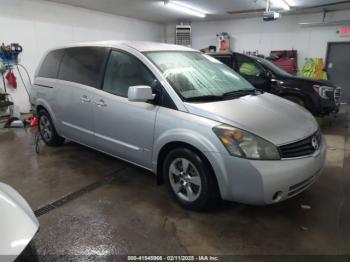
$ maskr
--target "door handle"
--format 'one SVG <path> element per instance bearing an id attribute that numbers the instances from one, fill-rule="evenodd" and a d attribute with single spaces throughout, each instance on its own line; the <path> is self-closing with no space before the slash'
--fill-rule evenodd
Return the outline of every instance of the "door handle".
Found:
<path id="1" fill-rule="evenodd" d="M 95 100 L 95 104 L 99 107 L 105 107 L 108 105 L 103 101 L 105 100 L 100 99 L 102 100 L 96 101 Z"/>
<path id="2" fill-rule="evenodd" d="M 85 95 L 81 97 L 81 102 L 83 103 L 87 103 L 91 102 L 91 99 L 90 99 Z"/>

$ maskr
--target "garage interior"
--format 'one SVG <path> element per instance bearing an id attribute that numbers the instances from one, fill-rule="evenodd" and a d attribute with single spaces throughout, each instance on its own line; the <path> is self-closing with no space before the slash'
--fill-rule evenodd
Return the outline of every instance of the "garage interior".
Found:
<path id="1" fill-rule="evenodd" d="M 168 7 L 169 2 L 153 0 L 86 0 L 2 0 L 0 19 L 1 42 L 6 44 L 17 43 L 24 48 L 19 55 L 19 62 L 23 67 L 14 66 L 12 72 L 17 80 L 17 87 L 13 86 L 10 79 L 4 78 L 4 87 L 0 82 L 0 93 L 8 93 L 13 111 L 11 117 L 8 110 L 0 110 L 0 182 L 10 185 L 26 199 L 39 220 L 40 229 L 32 241 L 40 261 L 101 261 L 117 259 L 126 260 L 128 255 L 174 255 L 217 256 L 219 261 L 227 260 L 242 261 L 274 261 L 299 259 L 320 261 L 348 261 L 350 257 L 350 84 L 350 1 L 332 0 L 282 0 L 278 1 L 252 0 L 177 0 L 190 8 L 190 13 Z M 224 201 L 208 212 L 196 212 L 185 209 L 172 200 L 165 186 L 159 186 L 154 175 L 149 171 L 70 141 L 59 147 L 48 147 L 42 141 L 38 141 L 38 126 L 22 125 L 31 115 L 31 104 L 28 98 L 37 68 L 43 56 L 48 50 L 71 43 L 106 40 L 122 40 L 156 42 L 172 44 L 184 44 L 198 50 L 206 51 L 223 49 L 245 54 L 270 56 L 273 51 L 288 50 L 297 51 L 297 57 L 292 58 L 295 69 L 295 75 L 307 77 L 307 62 L 311 59 L 321 59 L 328 79 L 343 88 L 339 113 L 316 117 L 327 145 L 327 156 L 321 176 L 310 188 L 298 195 L 281 203 L 265 206 L 256 206 Z M 282 16 L 274 21 L 263 21 L 268 2 L 270 10 Z M 14 116 L 20 119 L 13 126 L 5 127 L 9 118 Z M 220 46 L 224 38 L 228 46 Z"/>

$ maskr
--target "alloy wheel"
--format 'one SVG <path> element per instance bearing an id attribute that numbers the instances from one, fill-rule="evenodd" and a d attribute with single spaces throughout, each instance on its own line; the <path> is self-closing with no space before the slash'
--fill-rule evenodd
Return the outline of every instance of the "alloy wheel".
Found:
<path id="1" fill-rule="evenodd" d="M 53 132 L 51 124 L 47 116 L 43 115 L 40 118 L 39 124 L 40 126 L 40 132 L 42 136 L 45 141 L 49 141 L 51 140 L 53 136 Z"/>
<path id="2" fill-rule="evenodd" d="M 169 178 L 171 186 L 173 190 L 178 197 L 184 201 L 189 202 L 193 202 L 198 199 L 200 195 L 202 187 L 202 182 L 201 178 L 197 169 L 193 163 L 187 159 L 183 158 L 177 158 L 172 161 L 169 167 Z"/>

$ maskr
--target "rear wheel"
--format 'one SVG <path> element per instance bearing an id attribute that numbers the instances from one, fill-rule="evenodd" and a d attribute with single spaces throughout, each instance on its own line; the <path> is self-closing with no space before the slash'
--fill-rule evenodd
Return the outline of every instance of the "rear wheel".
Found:
<path id="1" fill-rule="evenodd" d="M 219 197 L 218 188 L 215 176 L 208 165 L 205 160 L 201 158 L 198 154 L 186 148 L 178 148 L 180 149 L 175 149 L 170 152 L 165 159 L 163 166 L 163 172 L 166 184 L 171 194 L 180 204 L 186 208 L 199 211 L 206 210 L 213 206 L 218 201 Z"/>
<path id="2" fill-rule="evenodd" d="M 42 138 L 45 143 L 46 144 L 50 146 L 59 146 L 63 144 L 65 140 L 65 139 L 59 136 L 55 128 L 52 120 L 48 112 L 47 111 L 42 109 L 43 110 L 40 110 L 38 114 L 39 122 L 39 131 Z"/>

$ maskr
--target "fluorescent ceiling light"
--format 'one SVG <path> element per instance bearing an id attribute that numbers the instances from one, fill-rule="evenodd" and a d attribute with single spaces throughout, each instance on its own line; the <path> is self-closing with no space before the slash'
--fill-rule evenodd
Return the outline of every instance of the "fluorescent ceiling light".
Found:
<path id="1" fill-rule="evenodd" d="M 275 6 L 282 8 L 287 11 L 289 11 L 291 9 L 289 4 L 284 0 L 270 0 L 271 3 Z"/>
<path id="2" fill-rule="evenodd" d="M 164 5 L 174 10 L 191 15 L 203 18 L 207 15 L 203 12 L 188 5 L 181 3 L 173 1 L 164 1 Z"/>

